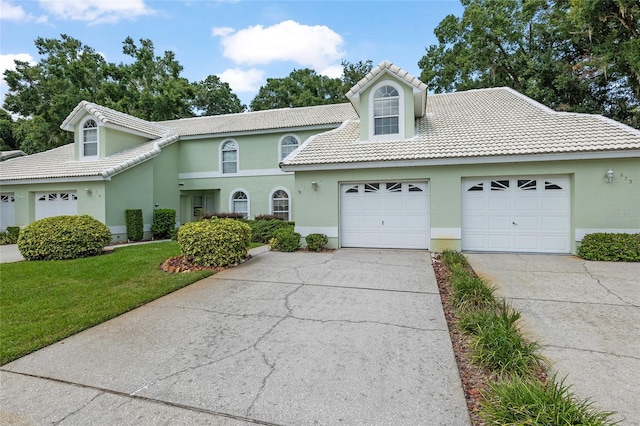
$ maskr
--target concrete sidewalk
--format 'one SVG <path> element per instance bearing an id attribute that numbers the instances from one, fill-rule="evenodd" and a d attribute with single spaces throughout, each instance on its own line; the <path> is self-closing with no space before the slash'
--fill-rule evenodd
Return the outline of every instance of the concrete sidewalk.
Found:
<path id="1" fill-rule="evenodd" d="M 340 250 L 332 253 L 264 253 L 239 266 L 217 274 L 142 307 L 1 367 L 0 422 L 43 424 L 169 424 L 388 425 L 470 425 L 470 421 L 428 251 Z"/>
<path id="2" fill-rule="evenodd" d="M 567 381 L 578 396 L 592 399 L 595 407 L 608 411 L 617 411 L 616 419 L 622 420 L 622 425 L 640 425 L 640 405 L 637 400 L 640 384 L 640 263 L 591 262 L 572 256 L 498 254 L 465 254 L 475 272 L 499 288 L 498 294 L 507 298 L 514 307 L 521 312 L 525 331 L 535 340 L 539 340 L 544 346 L 543 354 L 553 362 L 553 369 L 561 377 L 568 376 Z"/>

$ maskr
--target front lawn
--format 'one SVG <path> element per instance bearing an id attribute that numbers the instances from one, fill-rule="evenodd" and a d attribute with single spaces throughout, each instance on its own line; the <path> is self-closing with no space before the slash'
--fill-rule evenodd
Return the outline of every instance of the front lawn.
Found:
<path id="1" fill-rule="evenodd" d="M 113 253 L 87 258 L 59 261 L 37 261 L 0 264 L 0 365 L 4 364 L 64 338 L 103 322 L 208 276 L 212 272 L 205 271 L 175 274 L 168 274 L 159 269 L 160 264 L 169 257 L 179 255 L 181 250 L 176 242 L 163 242 L 117 248 Z"/>

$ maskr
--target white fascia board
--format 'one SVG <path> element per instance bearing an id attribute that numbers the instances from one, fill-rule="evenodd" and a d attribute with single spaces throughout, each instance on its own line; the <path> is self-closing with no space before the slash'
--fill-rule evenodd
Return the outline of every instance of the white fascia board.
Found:
<path id="1" fill-rule="evenodd" d="M 261 130 L 240 131 L 234 132 L 212 133 L 200 134 L 196 135 L 180 136 L 180 140 L 189 140 L 213 138 L 222 138 L 261 134 L 286 133 L 291 132 L 311 130 L 320 130 L 333 129 L 341 125 L 342 121 L 338 123 L 334 123 L 309 126 L 285 127 Z"/>
<path id="2" fill-rule="evenodd" d="M 631 158 L 640 158 L 640 150 L 628 150 L 626 151 L 600 151 L 573 153 L 537 154 L 502 156 L 468 157 L 442 158 L 411 160 L 397 160 L 366 162 L 353 162 L 320 164 L 310 165 L 281 165 L 282 170 L 295 172 L 300 171 L 329 170 L 408 167 L 454 165 L 489 164 L 496 164 L 522 162 L 570 161 L 575 160 L 608 159 Z"/>
<path id="3" fill-rule="evenodd" d="M 15 185 L 32 184 L 55 183 L 68 183 L 96 181 L 107 181 L 111 178 L 104 178 L 101 176 L 80 176 L 78 177 L 71 177 L 49 178 L 24 179 L 16 180 L 10 180 L 0 181 L 0 185 Z"/>
<path id="4" fill-rule="evenodd" d="M 179 173 L 178 178 L 181 179 L 191 179 L 214 178 L 230 178 L 245 177 L 268 176 L 275 176 L 290 175 L 291 173 L 278 169 L 255 169 L 253 170 L 241 170 L 236 173 L 222 173 L 218 171 L 202 172 L 193 172 Z"/>

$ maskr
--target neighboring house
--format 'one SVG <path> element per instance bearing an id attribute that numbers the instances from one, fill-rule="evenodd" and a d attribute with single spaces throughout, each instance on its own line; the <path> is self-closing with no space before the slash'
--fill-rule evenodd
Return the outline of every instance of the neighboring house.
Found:
<path id="1" fill-rule="evenodd" d="M 11 151 L 1 151 L 0 154 L 0 162 L 19 157 L 27 155 L 22 151 L 20 150 L 13 150 Z"/>
<path id="2" fill-rule="evenodd" d="M 346 95 L 352 103 L 150 123 L 84 101 L 70 114 L 61 127 L 75 132 L 75 144 L 2 163 L 0 170 L 1 196 L 14 198 L 15 224 L 23 226 L 38 218 L 58 213 L 88 213 L 107 223 L 117 239 L 125 238 L 124 209 L 143 208 L 147 230 L 155 207 L 177 209 L 179 224 L 193 219 L 198 210 L 244 212 L 249 218 L 262 213 L 272 213 L 294 220 L 300 234 L 321 233 L 328 235 L 331 247 L 409 248 L 439 250 L 447 248 L 484 251 L 575 253 L 577 243 L 589 232 L 640 232 L 640 131 L 600 116 L 556 112 L 506 87 L 433 95 L 428 95 L 426 85 L 387 61 L 377 66 Z"/>

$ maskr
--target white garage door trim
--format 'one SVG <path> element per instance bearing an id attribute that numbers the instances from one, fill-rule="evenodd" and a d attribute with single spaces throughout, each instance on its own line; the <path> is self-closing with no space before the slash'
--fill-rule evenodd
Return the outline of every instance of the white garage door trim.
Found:
<path id="1" fill-rule="evenodd" d="M 13 193 L 4 193 L 0 195 L 0 231 L 4 231 L 7 227 L 15 225 L 15 198 Z"/>
<path id="2" fill-rule="evenodd" d="M 430 240 L 429 231 L 429 189 L 427 181 L 413 182 L 391 181 L 387 182 L 350 183 L 340 184 L 340 247 L 387 248 L 428 249 Z"/>
<path id="3" fill-rule="evenodd" d="M 462 249 L 470 251 L 565 253 L 570 251 L 570 182 L 567 176 L 532 176 L 528 177 L 505 177 L 464 179 L 462 201 Z"/>
<path id="4" fill-rule="evenodd" d="M 77 195 L 76 191 L 65 191 L 63 192 L 40 192 L 35 194 L 35 219 L 38 220 L 43 218 L 61 215 L 77 215 Z"/>

